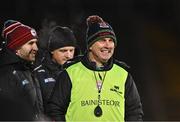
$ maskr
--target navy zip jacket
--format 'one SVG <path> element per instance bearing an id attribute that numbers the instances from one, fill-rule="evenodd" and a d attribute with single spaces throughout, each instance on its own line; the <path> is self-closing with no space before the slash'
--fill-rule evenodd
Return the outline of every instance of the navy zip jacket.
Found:
<path id="1" fill-rule="evenodd" d="M 43 106 L 41 93 L 39 83 L 35 77 L 32 71 L 33 68 L 30 62 L 28 62 L 20 58 L 14 53 L 8 50 L 4 50 L 0 52 L 0 120 L 2 121 L 9 120 L 7 121 L 13 120 L 11 121 L 30 120 L 39 120 L 40 116 L 43 112 Z"/>

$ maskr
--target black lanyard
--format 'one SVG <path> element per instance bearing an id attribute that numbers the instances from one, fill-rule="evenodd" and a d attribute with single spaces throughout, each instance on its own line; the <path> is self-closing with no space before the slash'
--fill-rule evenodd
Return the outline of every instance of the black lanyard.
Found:
<path id="1" fill-rule="evenodd" d="M 100 107 L 100 103 L 101 95 L 100 97 L 102 88 L 106 75 L 106 71 L 103 77 L 103 79 L 99 72 L 98 73 L 98 77 L 99 75 L 100 82 L 98 82 L 95 72 L 94 73 L 93 71 L 96 82 L 96 84 L 98 91 L 98 104 L 94 110 L 94 114 L 96 117 L 100 117 L 101 116 L 103 112 L 102 113 L 102 108 Z"/>

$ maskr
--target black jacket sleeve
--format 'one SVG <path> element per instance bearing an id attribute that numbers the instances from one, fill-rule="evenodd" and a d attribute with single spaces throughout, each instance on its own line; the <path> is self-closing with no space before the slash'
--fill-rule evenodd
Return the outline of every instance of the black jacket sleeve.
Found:
<path id="1" fill-rule="evenodd" d="M 127 79 L 125 86 L 126 91 L 125 92 L 125 120 L 128 121 L 142 121 L 143 112 L 142 107 L 142 106 L 139 94 L 134 81 L 131 75 L 129 73 Z"/>
<path id="2" fill-rule="evenodd" d="M 50 98 L 47 104 L 46 109 L 46 113 L 52 120 L 59 121 L 65 121 L 65 116 L 67 109 L 69 105 L 70 100 L 71 90 L 72 85 L 69 77 L 66 71 L 65 70 L 57 77 L 54 89 L 53 90 Z"/>

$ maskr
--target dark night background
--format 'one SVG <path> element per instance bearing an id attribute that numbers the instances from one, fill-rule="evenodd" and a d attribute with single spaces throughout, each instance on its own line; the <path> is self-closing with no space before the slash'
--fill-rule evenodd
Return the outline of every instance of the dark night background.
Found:
<path id="1" fill-rule="evenodd" d="M 21 21 L 23 23 L 35 28 L 39 33 L 42 28 L 56 24 L 64 26 L 68 26 L 73 29 L 81 49 L 84 51 L 85 47 L 86 17 L 95 14 L 100 16 L 112 26 L 117 36 L 118 44 L 114 57 L 126 63 L 131 66 L 130 72 L 131 72 L 137 85 L 143 103 L 144 115 L 144 120 L 150 121 L 167 120 L 180 120 L 180 42 L 180 0 L 107 0 L 37 0 L 2 0 L 0 6 L 0 31 L 2 31 L 3 24 L 5 20 L 10 19 Z"/>

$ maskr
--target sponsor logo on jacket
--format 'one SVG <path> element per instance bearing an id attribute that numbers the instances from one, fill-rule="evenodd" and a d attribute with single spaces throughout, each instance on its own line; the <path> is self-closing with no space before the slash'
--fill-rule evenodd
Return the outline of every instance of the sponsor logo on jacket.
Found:
<path id="1" fill-rule="evenodd" d="M 44 82 L 47 83 L 51 82 L 55 82 L 55 79 L 51 77 L 52 78 L 48 78 L 44 79 Z"/>
<path id="2" fill-rule="evenodd" d="M 111 106 L 120 107 L 120 101 L 114 100 L 104 99 L 99 101 L 99 105 L 106 105 Z M 98 100 L 84 100 L 82 101 L 81 102 L 81 106 L 85 106 L 94 105 L 98 105 Z"/>

